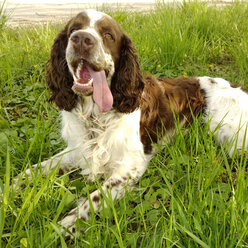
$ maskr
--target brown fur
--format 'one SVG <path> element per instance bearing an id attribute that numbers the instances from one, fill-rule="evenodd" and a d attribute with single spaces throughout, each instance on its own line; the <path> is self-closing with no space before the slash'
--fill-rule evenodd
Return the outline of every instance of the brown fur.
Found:
<path id="1" fill-rule="evenodd" d="M 46 81 L 51 92 L 51 96 L 50 101 L 54 102 L 61 110 L 65 110 L 69 111 L 73 109 L 76 105 L 78 97 L 71 89 L 73 84 L 73 79 L 69 71 L 65 58 L 65 50 L 67 45 L 68 39 L 68 29 L 69 23 L 58 35 L 54 41 L 51 51 L 50 60 L 49 58 L 48 64 Z"/>
<path id="2" fill-rule="evenodd" d="M 113 107 L 118 111 L 122 113 L 128 113 L 132 112 L 139 107 L 140 103 L 141 96 L 144 86 L 143 78 L 142 74 L 140 70 L 139 61 L 134 47 L 129 37 L 124 34 L 122 38 L 122 42 L 120 54 L 120 58 L 115 67 L 115 72 L 111 81 L 111 91 L 113 95 L 114 99 L 114 103 Z"/>
<path id="3" fill-rule="evenodd" d="M 107 32 L 112 34 L 113 40 L 111 39 L 103 39 L 103 42 L 105 46 L 110 52 L 115 63 L 119 60 L 120 56 L 121 45 L 122 41 L 121 41 L 123 33 L 123 32 L 117 22 L 107 16 L 106 16 L 97 22 L 96 27 L 97 31 L 102 35 Z"/>
<path id="4" fill-rule="evenodd" d="M 204 106 L 205 101 L 204 100 L 205 94 L 200 88 L 200 86 L 197 80 L 192 78 L 187 78 L 181 77 L 173 79 L 165 78 L 159 78 L 157 79 L 152 76 L 148 76 L 145 80 L 145 85 L 144 92 L 141 103 L 141 119 L 140 124 L 141 140 L 144 146 L 145 153 L 151 153 L 152 149 L 152 142 L 156 143 L 158 138 L 162 136 L 165 131 L 169 132 L 175 128 L 175 118 L 178 118 L 180 122 L 186 121 L 185 126 L 192 122 L 193 116 L 197 116 Z"/>
<path id="5" fill-rule="evenodd" d="M 248 90 L 243 88 L 244 87 L 242 87 L 239 85 L 232 83 L 230 83 L 231 87 L 234 88 L 240 88 L 241 87 L 242 91 L 243 91 L 248 94 Z"/>

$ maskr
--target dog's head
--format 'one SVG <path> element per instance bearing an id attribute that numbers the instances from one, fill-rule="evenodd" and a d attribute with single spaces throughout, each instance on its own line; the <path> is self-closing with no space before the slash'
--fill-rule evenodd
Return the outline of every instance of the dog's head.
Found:
<path id="1" fill-rule="evenodd" d="M 116 21 L 106 14 L 93 10 L 87 10 L 80 13 L 69 21 L 63 30 L 57 36 L 52 47 L 47 74 L 47 82 L 52 93 L 51 100 L 55 102 L 60 109 L 64 109 L 68 111 L 75 107 L 78 97 L 92 96 L 93 100 L 98 106 L 100 112 L 108 112 L 113 106 L 118 112 L 128 113 L 133 111 L 138 107 L 142 91 L 144 86 L 137 56 L 133 45 L 130 39 L 122 30 Z"/>

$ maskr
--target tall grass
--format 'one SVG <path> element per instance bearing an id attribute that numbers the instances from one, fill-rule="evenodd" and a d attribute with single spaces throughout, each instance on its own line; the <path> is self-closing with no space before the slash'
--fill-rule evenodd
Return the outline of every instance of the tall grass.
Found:
<path id="1" fill-rule="evenodd" d="M 13 29 L 5 25 L 1 32 L 0 57 L 0 187 L 3 192 L 0 197 L 0 247 L 159 247 L 246 247 L 248 243 L 248 206 L 246 156 L 232 159 L 227 156 L 225 149 L 217 144 L 207 125 L 203 127 L 200 119 L 196 119 L 188 131 L 177 128 L 174 139 L 163 146 L 157 146 L 158 152 L 151 162 L 147 171 L 134 190 L 126 194 L 124 198 L 116 203 L 108 201 L 109 207 L 98 214 L 92 214 L 92 218 L 87 222 L 78 221 L 77 225 L 84 227 L 84 233 L 77 239 L 67 242 L 61 233 L 57 221 L 70 209 L 76 205 L 78 196 L 85 196 L 98 187 L 98 183 L 88 183 L 74 171 L 62 176 L 57 176 L 55 171 L 45 178 L 35 175 L 32 181 L 25 180 L 26 188 L 12 191 L 7 186 L 13 177 L 32 164 L 49 157 L 61 150 L 64 145 L 59 133 L 59 113 L 47 100 L 49 96 L 44 81 L 44 68 L 54 38 L 63 25 L 45 25 Z M 143 70 L 161 76 L 180 76 L 206 75 L 225 78 L 248 88 L 248 6 L 244 3 L 234 3 L 231 7 L 219 8 L 202 3 L 193 2 L 183 4 L 177 7 L 160 4 L 156 10 L 150 13 L 130 13 L 123 11 L 112 12 L 108 11 L 131 37 L 137 49 Z"/>
<path id="2" fill-rule="evenodd" d="M 209 7 L 208 3 L 196 3 L 191 4 L 185 3 L 176 7 L 169 7 L 165 4 L 160 6 L 154 13 L 145 15 L 138 13 L 125 19 L 126 27 L 127 32 L 131 35 L 135 42 L 142 60 L 144 70 L 155 72 L 159 71 L 162 76 L 168 76 L 167 72 L 176 71 L 172 74 L 177 75 L 178 71 L 182 72 L 186 70 L 190 75 L 206 73 L 209 74 L 209 64 L 214 66 L 210 68 L 215 72 L 226 65 L 232 65 L 233 70 L 239 71 L 233 78 L 243 79 L 247 70 L 247 56 L 242 56 L 247 53 L 247 5 L 238 3 L 234 6 L 230 8 L 223 8 L 219 9 L 214 6 Z M 140 32 L 133 28 L 133 23 L 139 28 Z M 196 64 L 201 68 L 196 71 Z M 158 64 L 162 66 L 157 68 Z"/>
<path id="3" fill-rule="evenodd" d="M 6 0 L 4 0 L 4 1 L 0 3 L 0 33 L 2 29 L 5 25 L 7 20 L 7 15 L 4 8 L 5 6 Z"/>

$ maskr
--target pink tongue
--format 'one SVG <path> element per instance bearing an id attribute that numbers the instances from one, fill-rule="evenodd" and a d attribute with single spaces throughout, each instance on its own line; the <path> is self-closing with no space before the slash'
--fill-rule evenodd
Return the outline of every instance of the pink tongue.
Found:
<path id="1" fill-rule="evenodd" d="M 93 70 L 89 67 L 87 65 L 87 69 L 88 69 L 90 74 L 93 79 L 93 98 L 94 102 L 98 105 L 100 113 L 101 112 L 105 112 L 109 111 L 112 107 L 113 103 L 113 97 L 108 85 L 106 77 L 105 72 L 104 70 L 97 72 Z"/>

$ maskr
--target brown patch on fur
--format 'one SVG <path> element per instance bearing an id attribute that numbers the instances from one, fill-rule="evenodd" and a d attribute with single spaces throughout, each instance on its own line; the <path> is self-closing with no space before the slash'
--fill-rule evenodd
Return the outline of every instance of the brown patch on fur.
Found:
<path id="1" fill-rule="evenodd" d="M 86 218 L 83 216 L 82 216 L 79 218 L 83 220 L 86 221 Z"/>
<path id="2" fill-rule="evenodd" d="M 117 62 L 118 61 L 120 57 L 121 43 L 121 38 L 123 34 L 123 32 L 117 22 L 111 18 L 107 16 L 102 16 L 104 17 L 97 21 L 95 25 L 96 29 L 103 38 L 103 43 L 106 48 L 107 49 L 108 49 L 111 54 L 114 61 L 115 62 Z M 108 33 L 112 35 L 112 39 L 106 39 L 103 35 L 107 33 Z"/>
<path id="3" fill-rule="evenodd" d="M 68 234 L 65 238 L 65 242 L 67 242 L 71 240 L 71 238 Z"/>
<path id="4" fill-rule="evenodd" d="M 178 118 L 180 122 L 186 120 L 185 126 L 193 121 L 192 113 L 194 117 L 202 110 L 205 104 L 205 94 L 201 89 L 199 83 L 196 79 L 181 77 L 173 79 L 165 78 L 159 78 L 157 79 L 152 76 L 147 76 L 146 78 L 144 92 L 141 103 L 141 117 L 140 126 L 141 140 L 144 146 L 145 153 L 151 153 L 152 149 L 152 141 L 156 143 L 158 137 L 163 135 L 163 128 L 169 131 L 175 128 L 175 118 Z"/>
<path id="5" fill-rule="evenodd" d="M 100 200 L 99 196 L 95 195 L 92 199 L 92 201 L 97 202 L 101 201 Z"/>
<path id="6" fill-rule="evenodd" d="M 233 84 L 235 83 L 230 83 L 230 86 L 233 88 L 241 88 L 242 90 L 243 91 L 248 94 L 248 90 L 244 89 L 241 85 Z"/>
<path id="7" fill-rule="evenodd" d="M 214 79 L 210 78 L 209 80 L 212 84 L 216 84 L 216 81 Z"/>
<path id="8" fill-rule="evenodd" d="M 77 100 L 78 98 L 76 94 L 72 91 L 73 79 L 69 71 L 65 58 L 65 51 L 67 46 L 68 40 L 68 27 L 71 22 L 71 20 L 65 27 L 58 35 L 55 39 L 51 51 L 50 58 L 47 64 L 47 71 L 46 80 L 51 93 L 50 101 L 54 102 L 61 110 L 65 110 L 69 111 L 76 106 Z"/>
<path id="9" fill-rule="evenodd" d="M 111 185 L 112 187 L 116 187 L 120 185 L 122 182 L 119 180 L 116 181 L 111 183 Z"/>
<path id="10" fill-rule="evenodd" d="M 67 30 L 68 38 L 72 32 L 77 30 L 87 28 L 90 24 L 90 20 L 88 16 L 85 12 L 80 12 L 80 13 L 75 16 L 75 17 L 70 20 L 68 26 Z"/>
<path id="11" fill-rule="evenodd" d="M 115 62 L 115 72 L 112 78 L 111 83 L 111 90 L 114 100 L 113 106 L 118 112 L 125 113 L 130 113 L 139 107 L 142 93 L 144 87 L 143 78 L 140 69 L 138 57 L 136 54 L 136 51 L 130 39 L 127 35 L 123 34 L 121 41 L 121 45 L 120 58 L 116 64 Z"/>
<path id="12" fill-rule="evenodd" d="M 61 168 L 59 168 L 58 175 L 61 176 L 64 174 L 64 170 Z"/>
<path id="13" fill-rule="evenodd" d="M 60 110 L 64 110 L 69 111 L 75 107 L 78 100 L 78 96 L 74 93 L 72 89 L 73 83 L 73 77 L 69 71 L 65 57 L 65 53 L 69 38 L 71 33 L 76 30 L 80 29 L 85 28 L 89 25 L 90 21 L 86 13 L 82 12 L 76 16 L 69 21 L 65 27 L 57 36 L 54 41 L 50 54 L 50 58 L 47 64 L 46 77 L 46 81 L 51 93 L 50 101 L 54 102 Z"/>

